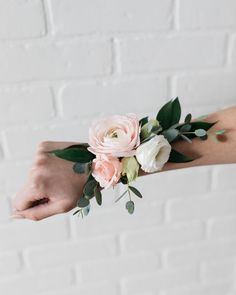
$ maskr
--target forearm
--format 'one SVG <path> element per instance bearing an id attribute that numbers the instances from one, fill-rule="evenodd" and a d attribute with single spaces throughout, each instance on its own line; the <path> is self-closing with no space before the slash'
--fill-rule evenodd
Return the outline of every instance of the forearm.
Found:
<path id="1" fill-rule="evenodd" d="M 213 122 L 218 121 L 214 126 L 210 128 L 208 132 L 209 136 L 208 140 L 201 140 L 198 138 L 194 138 L 191 143 L 182 140 L 176 142 L 172 144 L 173 148 L 182 153 L 195 159 L 195 160 L 185 163 L 174 163 L 168 162 L 164 165 L 163 169 L 158 172 L 164 171 L 196 166 L 216 164 L 236 163 L 236 106 L 212 113 L 208 115 L 205 121 L 209 122 Z M 214 141 L 212 135 L 215 131 L 220 129 L 224 129 L 226 133 L 218 136 L 219 142 Z M 148 174 L 140 170 L 139 176 L 142 176 Z"/>

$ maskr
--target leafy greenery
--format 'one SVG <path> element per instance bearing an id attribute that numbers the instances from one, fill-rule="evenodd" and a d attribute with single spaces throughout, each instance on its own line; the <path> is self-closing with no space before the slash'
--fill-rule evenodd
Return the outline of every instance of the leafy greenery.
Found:
<path id="1" fill-rule="evenodd" d="M 142 195 L 140 191 L 136 188 L 132 186 L 129 186 L 129 188 L 134 194 L 140 198 L 142 198 Z"/>
<path id="2" fill-rule="evenodd" d="M 88 174 L 90 172 L 91 168 L 91 162 L 87 163 L 81 163 L 77 162 L 73 165 L 73 169 L 75 173 L 81 174 L 85 173 Z"/>
<path id="3" fill-rule="evenodd" d="M 82 208 L 88 206 L 90 202 L 90 201 L 83 196 L 81 196 L 78 201 L 78 207 Z"/>
<path id="4" fill-rule="evenodd" d="M 166 130 L 162 132 L 162 136 L 163 134 L 164 136 L 168 141 L 169 143 L 173 141 L 178 138 L 179 134 L 179 130 L 175 129 L 171 129 L 173 128 Z"/>
<path id="5" fill-rule="evenodd" d="M 72 148 L 61 149 L 50 151 L 50 153 L 52 153 L 56 155 L 58 157 L 62 159 L 74 162 L 85 163 L 91 162 L 95 157 L 95 155 L 90 152 L 85 148 L 77 147 L 70 147 Z"/>
<path id="6" fill-rule="evenodd" d="M 94 197 L 95 193 L 95 188 L 98 184 L 98 182 L 94 179 L 87 181 L 85 185 L 84 186 L 83 192 L 85 196 L 85 197 L 89 198 L 89 199 Z"/>
<path id="7" fill-rule="evenodd" d="M 134 203 L 131 199 L 130 201 L 127 201 L 126 206 L 126 208 L 130 214 L 133 214 L 134 210 L 134 206 L 135 208 Z"/>
<path id="8" fill-rule="evenodd" d="M 99 187 L 97 186 L 95 186 L 94 191 L 97 203 L 99 204 L 97 205 L 102 205 L 102 195 Z"/>
<path id="9" fill-rule="evenodd" d="M 185 118 L 184 121 L 186 123 L 190 123 L 190 122 L 192 118 L 192 117 L 191 113 L 188 113 Z"/>
<path id="10" fill-rule="evenodd" d="M 141 127 L 148 122 L 148 117 L 149 116 L 145 117 L 139 120 L 139 124 Z"/>
<path id="11" fill-rule="evenodd" d="M 156 117 L 156 118 L 160 123 L 164 130 L 179 122 L 181 115 L 181 108 L 178 97 L 173 100 L 171 100 L 164 105 L 159 111 Z"/>
<path id="12" fill-rule="evenodd" d="M 189 158 L 191 157 L 186 156 L 181 153 L 177 151 L 172 148 L 169 158 L 168 162 L 180 163 L 193 161 L 195 159 Z"/>

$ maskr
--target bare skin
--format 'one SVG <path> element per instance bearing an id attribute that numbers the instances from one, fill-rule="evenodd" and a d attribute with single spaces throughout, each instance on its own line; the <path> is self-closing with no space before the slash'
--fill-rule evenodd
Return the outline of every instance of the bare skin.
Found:
<path id="1" fill-rule="evenodd" d="M 86 180 L 86 175 L 75 174 L 72 168 L 73 162 L 66 161 L 47 153 L 54 149 L 62 149 L 77 142 L 59 142 L 47 141 L 39 144 L 27 181 L 23 188 L 15 196 L 13 200 L 13 206 L 15 210 L 12 216 L 14 218 L 24 218 L 38 221 L 53 215 L 67 212 L 76 207 L 77 202 L 82 193 L 82 189 Z M 226 130 L 225 134 L 219 136 L 219 142 L 215 142 L 210 137 L 205 142 L 195 137 L 192 143 L 181 141 L 172 144 L 176 150 L 197 159 L 187 163 L 166 163 L 162 170 L 158 172 L 197 166 L 219 164 L 236 163 L 236 106 L 213 113 L 209 114 L 205 121 L 210 122 L 219 121 L 209 130 L 209 134 L 213 134 L 217 130 L 222 129 Z M 140 170 L 139 177 L 147 174 Z"/>

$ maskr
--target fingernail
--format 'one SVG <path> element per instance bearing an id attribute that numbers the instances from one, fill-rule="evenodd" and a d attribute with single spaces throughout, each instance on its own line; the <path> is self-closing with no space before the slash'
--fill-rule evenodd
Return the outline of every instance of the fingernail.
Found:
<path id="1" fill-rule="evenodd" d="M 17 219 L 25 218 L 23 215 L 19 214 L 13 214 L 9 217 L 14 218 L 19 218 Z"/>

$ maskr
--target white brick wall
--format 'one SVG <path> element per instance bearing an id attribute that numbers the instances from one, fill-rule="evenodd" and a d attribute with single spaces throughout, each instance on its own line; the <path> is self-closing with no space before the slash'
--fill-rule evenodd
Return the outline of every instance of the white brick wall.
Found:
<path id="1" fill-rule="evenodd" d="M 125 198 L 114 204 L 122 187 L 105 192 L 103 208 L 93 204 L 91 213 L 83 219 L 72 216 L 72 212 L 52 217 L 36 223 L 28 220 L 9 220 L 11 199 L 24 183 L 37 145 L 41 140 L 65 140 L 86 141 L 88 127 L 94 117 L 116 113 L 135 112 L 139 115 L 149 114 L 153 116 L 161 104 L 178 95 L 183 103 L 183 112 L 191 111 L 195 117 L 236 103 L 236 2 L 232 0 L 99 0 L 88 1 L 76 0 L 0 0 L 0 238 L 0 294 L 51 295 L 95 295 L 233 295 L 236 291 L 236 204 L 235 165 L 221 165 L 171 171 L 141 178 L 136 182 L 143 194 L 143 199 L 136 199 L 135 215 L 129 215 L 124 208 Z"/>

